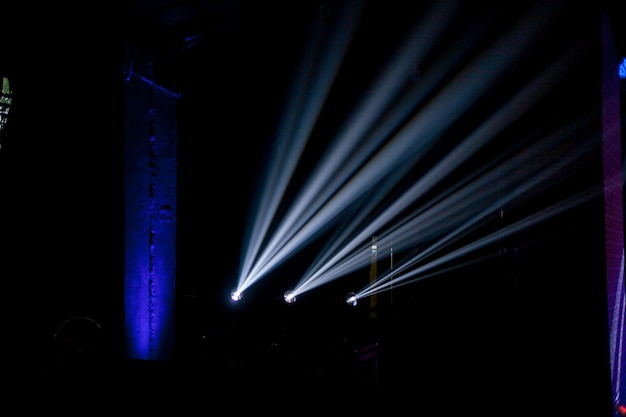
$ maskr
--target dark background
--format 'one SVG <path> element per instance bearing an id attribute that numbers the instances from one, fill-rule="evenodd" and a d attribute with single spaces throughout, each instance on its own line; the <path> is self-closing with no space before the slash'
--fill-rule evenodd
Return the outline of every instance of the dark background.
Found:
<path id="1" fill-rule="evenodd" d="M 237 307 L 228 303 L 228 293 L 234 286 L 247 216 L 294 72 L 312 27 L 331 23 L 339 4 L 335 2 L 262 2 L 211 1 L 203 2 L 173 2 L 161 7 L 147 2 L 113 3 L 82 7 L 56 4 L 3 6 L 3 20 L 15 23 L 2 29 L 2 72 L 12 75 L 13 106 L 0 151 L 0 259 L 7 368 L 19 368 L 17 375 L 37 377 L 45 373 L 56 352 L 54 335 L 69 317 L 92 317 L 103 328 L 110 356 L 120 358 L 123 315 L 124 77 L 128 67 L 125 46 L 135 43 L 154 54 L 155 81 L 179 94 L 179 214 L 177 322 L 178 361 L 210 381 L 225 376 L 226 385 L 236 385 L 237 376 L 286 388 L 281 371 L 288 369 L 299 384 L 339 389 L 345 384 L 366 390 L 375 386 L 370 361 L 359 362 L 358 349 L 380 342 L 379 383 L 386 388 L 419 392 L 421 404 L 455 410 L 461 404 L 477 412 L 556 411 L 578 407 L 610 414 L 602 201 L 595 199 L 543 226 L 518 235 L 492 249 L 501 255 L 461 270 L 407 286 L 381 298 L 380 315 L 374 325 L 367 317 L 366 304 L 354 310 L 344 303 L 345 291 L 368 282 L 367 268 L 319 290 L 291 306 L 281 302 L 288 277 L 304 270 L 319 246 L 297 256 L 251 292 L 259 298 Z M 318 126 L 299 175 L 316 161 L 329 136 L 372 82 L 393 45 L 420 15 L 425 5 L 371 1 Z M 597 106 L 601 98 L 596 63 L 571 69 L 571 81 L 540 109 L 527 130 L 543 126 L 543 120 L 577 114 L 577 106 Z M 511 72 L 512 78 L 502 84 L 504 92 L 553 52 L 550 46 L 594 32 L 598 21 L 586 17 L 587 8 L 573 11 L 549 32 L 551 36 Z M 450 27 L 438 51 L 443 52 L 464 24 L 491 13 L 502 13 L 492 37 L 527 5 L 500 6 L 487 3 L 460 7 L 458 26 Z M 591 154 L 585 166 L 564 185 L 573 189 L 601 182 L 601 160 Z M 466 118 L 480 117 L 499 101 L 496 93 Z M 625 55 L 621 24 L 614 25 L 619 56 Z M 181 14 L 192 3 L 205 6 L 191 15 Z M 200 40 L 191 45 L 190 35 Z"/>

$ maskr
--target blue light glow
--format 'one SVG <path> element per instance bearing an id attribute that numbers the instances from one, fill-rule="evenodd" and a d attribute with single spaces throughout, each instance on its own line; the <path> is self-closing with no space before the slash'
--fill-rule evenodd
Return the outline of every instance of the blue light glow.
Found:
<path id="1" fill-rule="evenodd" d="M 163 93 L 158 89 L 152 89 L 153 99 L 148 101 L 149 92 L 139 79 L 133 78 L 127 84 L 126 90 L 128 114 L 126 129 L 127 137 L 125 153 L 126 162 L 125 189 L 125 301 L 125 343 L 126 357 L 130 359 L 165 361 L 173 357 L 175 328 L 176 246 L 176 199 L 177 195 L 175 97 Z"/>

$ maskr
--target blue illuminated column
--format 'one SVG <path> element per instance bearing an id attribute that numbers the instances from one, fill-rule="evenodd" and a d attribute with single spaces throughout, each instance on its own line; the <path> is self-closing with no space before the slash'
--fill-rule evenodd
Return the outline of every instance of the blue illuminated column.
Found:
<path id="1" fill-rule="evenodd" d="M 178 97 L 150 81 L 151 63 L 150 59 L 134 57 L 126 78 L 125 97 L 125 255 L 124 302 L 125 338 L 124 345 L 126 359 L 166 361 L 173 357 L 175 338 L 175 318 L 177 195 L 177 145 L 176 102 Z"/>
<path id="2" fill-rule="evenodd" d="M 606 259 L 606 270 L 611 377 L 613 401 L 617 410 L 626 405 L 626 338 L 626 324 L 624 320 L 626 316 L 626 293 L 624 283 L 624 233 L 621 146 L 618 66 L 619 66 L 608 17 L 605 15 L 603 20 L 602 35 L 602 55 L 603 59 L 602 70 L 602 129 L 604 184 Z"/>

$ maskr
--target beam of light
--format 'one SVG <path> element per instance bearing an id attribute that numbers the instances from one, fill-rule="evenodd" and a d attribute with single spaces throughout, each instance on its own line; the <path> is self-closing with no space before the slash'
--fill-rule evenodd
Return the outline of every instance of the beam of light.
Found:
<path id="1" fill-rule="evenodd" d="M 432 39 L 433 31 L 441 30 L 447 21 L 442 15 L 445 7 L 441 7 L 430 15 L 431 19 L 423 19 L 429 24 L 420 26 L 409 42 L 398 52 L 387 69 L 381 83 L 375 85 L 375 89 L 365 96 L 371 98 L 364 100 L 360 109 L 352 118 L 352 122 L 346 125 L 350 127 L 341 135 L 342 140 L 335 140 L 335 145 L 327 154 L 314 174 L 303 188 L 303 192 L 294 205 L 271 240 L 266 246 L 264 253 L 257 259 L 255 271 L 245 267 L 242 275 L 248 277 L 244 284 L 249 284 L 274 267 L 282 260 L 276 253 L 331 196 L 370 155 L 391 131 L 396 128 L 412 106 L 406 106 L 403 113 L 397 112 L 392 123 L 387 125 L 384 134 L 379 134 L 376 140 L 371 140 L 366 143 L 360 142 L 360 138 L 369 127 L 379 116 L 381 109 L 389 105 L 393 98 L 409 77 L 413 63 L 420 57 L 415 57 L 413 51 L 428 51 L 433 45 L 423 45 L 424 39 Z M 257 250 L 245 257 L 249 265 L 256 256 Z M 271 217 L 264 214 L 258 221 L 271 222 Z M 257 234 L 257 249 L 261 240 Z M 290 178 L 287 174 L 282 178 Z M 279 200 L 273 200 L 278 204 Z"/>
<path id="2" fill-rule="evenodd" d="M 435 268 L 463 257 L 477 250 L 497 242 L 504 237 L 511 236 L 519 232 L 527 230 L 536 225 L 601 196 L 601 187 L 591 187 L 572 196 L 540 210 L 503 228 L 482 237 L 460 248 L 436 258 L 429 262 L 409 270 L 407 266 L 414 266 L 424 257 L 419 254 L 403 263 L 407 265 L 405 274 L 400 273 L 395 269 L 379 279 L 375 283 L 356 293 L 356 297 L 359 298 L 382 292 L 392 287 L 396 288 L 419 281 L 425 278 L 441 274 L 441 271 L 426 275 L 420 275 Z M 388 278 L 393 275 L 393 279 Z"/>
<path id="3" fill-rule="evenodd" d="M 511 164 L 492 171 L 491 175 L 484 176 L 482 181 L 475 182 L 471 187 L 465 187 L 462 193 L 457 193 L 461 198 L 454 198 L 451 202 L 445 201 L 444 210 L 437 209 L 439 205 L 432 212 L 433 225 L 437 226 L 441 224 L 452 231 L 438 240 L 420 253 L 422 259 L 439 249 L 452 243 L 479 224 L 480 221 L 486 219 L 503 207 L 511 208 L 515 199 L 523 196 L 525 201 L 530 199 L 534 188 L 550 183 L 550 179 L 556 178 L 562 173 L 571 168 L 576 161 L 587 153 L 594 144 L 588 140 L 585 145 L 571 151 L 557 162 L 543 160 L 539 157 L 549 150 L 552 146 L 534 146 L 522 161 L 534 161 L 533 168 L 534 174 L 525 181 L 520 183 L 514 182 L 515 169 L 523 166 L 518 163 Z M 485 191 L 487 184 L 494 184 L 495 176 L 509 175 L 500 180 L 498 189 L 491 188 L 498 193 L 488 206 L 479 203 L 485 201 L 487 195 Z M 410 227 L 403 230 L 412 231 L 419 230 L 420 235 L 429 230 L 416 222 L 409 222 Z M 440 236 L 444 230 L 440 227 L 435 227 L 430 233 L 426 233 L 426 238 L 433 236 Z M 405 242 L 411 235 L 401 236 L 394 232 L 393 237 L 394 241 Z M 551 187 L 557 186 L 558 182 L 552 182 Z M 404 245 L 399 245 L 397 249 L 404 249 Z M 474 213 L 476 208 L 481 208 L 479 212 Z M 461 224 L 461 219 L 469 219 Z M 508 188 L 509 192 L 502 195 Z"/>
<path id="4" fill-rule="evenodd" d="M 376 114 L 380 113 L 381 102 L 390 102 L 401 83 L 408 77 L 414 62 L 413 54 L 407 56 L 409 45 L 405 45 L 401 52 L 396 55 L 395 61 L 402 62 L 402 65 L 396 64 L 390 66 L 382 80 L 371 94 L 372 99 L 367 100 L 359 112 L 361 122 L 352 124 L 352 130 L 344 134 L 348 137 L 354 137 L 358 139 L 337 141 L 336 149 L 326 155 L 337 155 L 324 164 L 318 171 L 323 175 L 319 177 L 313 177 L 314 183 L 305 188 L 305 193 L 291 210 L 291 214 L 285 217 L 283 224 L 260 256 L 258 255 L 260 248 L 280 201 L 287 183 L 291 176 L 294 166 L 286 170 L 282 168 L 282 164 L 296 163 L 297 157 L 289 156 L 289 160 L 274 160 L 269 164 L 274 168 L 274 172 L 265 183 L 267 187 L 276 182 L 272 179 L 282 180 L 283 187 L 276 190 L 268 188 L 262 195 L 274 197 L 270 204 L 261 204 L 253 227 L 254 231 L 248 242 L 248 247 L 244 259 L 244 265 L 241 271 L 238 287 L 243 290 L 276 265 L 276 252 L 290 237 L 288 230 L 298 230 L 294 223 L 309 219 L 311 215 L 303 215 L 302 212 L 313 207 L 315 212 L 324 201 L 324 198 L 318 198 L 317 204 L 310 204 L 312 200 L 324 190 L 333 188 L 327 186 L 328 177 L 324 173 L 331 175 L 345 163 L 344 159 L 354 151 L 362 131 L 368 127 L 363 120 L 376 120 Z M 432 39 L 432 37 L 419 31 L 412 38 L 417 39 Z M 439 16 L 444 8 L 442 8 L 433 16 L 432 22 L 445 23 Z M 357 166 L 363 162 L 367 155 L 352 159 Z M 434 26 L 439 30 L 446 25 L 442 24 Z M 290 140 L 289 136 L 283 135 L 283 141 Z M 369 148 L 374 149 L 379 144 L 373 143 Z M 365 147 L 361 147 L 362 152 L 368 153 Z M 301 135 L 300 139 L 304 142 L 307 138 Z M 344 33 L 338 39 L 346 39 Z M 333 62 L 338 64 L 340 60 L 335 58 Z M 267 271 L 259 271 L 264 266 Z M 251 269 L 255 261 L 255 270 Z M 279 145 L 276 150 L 282 150 Z M 342 178 L 348 177 L 345 173 Z"/>
<path id="5" fill-rule="evenodd" d="M 262 186 L 260 201 L 254 210 L 256 214 L 248 237 L 246 254 L 243 258 L 238 286 L 239 291 L 245 290 L 255 279 L 250 274 L 252 263 L 257 257 L 269 228 L 315 123 L 334 80 L 356 27 L 352 24 L 340 25 L 327 44 L 327 48 L 323 48 L 322 42 L 324 34 L 318 25 L 310 44 L 305 49 L 306 55 L 303 60 L 303 66 L 298 72 L 286 106 L 287 111 L 278 132 L 276 149 L 272 156 L 267 177 Z M 362 6 L 361 2 L 350 2 L 350 13 L 358 12 Z M 323 49 L 330 52 L 322 58 L 319 69 L 315 71 L 319 57 L 317 53 Z M 316 73 L 316 77 L 310 78 L 310 72 Z M 307 99 L 304 103 L 300 102 L 303 98 Z M 313 81 L 312 85 L 308 85 L 309 80 Z"/>
<path id="6" fill-rule="evenodd" d="M 424 54 L 432 45 L 425 45 L 423 40 L 435 37 L 450 17 L 441 15 L 445 8 L 440 7 L 425 20 L 426 25 L 420 25 L 411 38 L 395 55 L 381 77 L 381 82 L 374 85 L 373 89 L 367 92 L 357 108 L 348 120 L 325 154 L 320 163 L 310 176 L 290 213 L 277 234 L 278 240 L 290 239 L 309 220 L 320 210 L 375 152 L 410 113 L 418 102 L 418 95 L 409 96 L 401 104 L 401 112 L 396 108 L 381 127 L 368 136 L 368 132 L 386 109 L 391 107 L 393 100 L 408 79 L 414 62 L 422 57 L 411 52 L 416 49 Z"/>
<path id="7" fill-rule="evenodd" d="M 530 192 L 532 187 L 541 184 L 559 171 L 550 165 L 541 175 L 535 175 L 527 182 L 514 189 L 507 195 L 503 196 L 493 204 L 484 208 L 481 212 L 474 215 L 466 220 L 463 224 L 454 223 L 452 228 L 450 222 L 446 223 L 445 220 L 438 220 L 437 223 L 443 223 L 446 227 L 446 231 L 436 227 L 431 229 L 430 234 L 426 228 L 425 235 L 426 240 L 432 236 L 440 235 L 448 230 L 452 230 L 425 248 L 409 262 L 402 263 L 394 269 L 394 274 L 397 274 L 419 262 L 441 251 L 445 248 L 458 241 L 460 238 L 465 237 L 484 221 L 488 221 L 492 214 L 500 207 L 508 203 L 527 192 Z M 462 213 L 456 213 L 462 210 L 455 208 L 454 219 L 464 218 Z M 423 229 L 418 225 L 410 229 L 414 234 L 417 229 L 421 237 Z M 378 286 L 383 282 L 392 276 L 388 275 L 378 280 L 378 282 L 374 285 Z M 398 234 L 393 234 L 394 242 L 398 239 Z M 451 220 L 449 215 L 445 215 L 444 219 Z"/>
<path id="8" fill-rule="evenodd" d="M 368 260 L 366 252 L 357 249 L 373 234 L 378 234 L 382 243 L 386 239 L 393 240 L 396 249 L 402 249 L 407 245 L 414 244 L 416 229 L 423 236 L 426 221 L 437 221 L 450 225 L 454 218 L 461 218 L 475 208 L 485 206 L 478 203 L 477 198 L 484 202 L 486 198 L 485 191 L 489 189 L 488 185 L 500 181 L 499 188 L 508 185 L 513 189 L 517 185 L 513 183 L 520 161 L 541 161 L 541 156 L 557 143 L 559 138 L 566 137 L 588 121 L 583 118 L 571 125 L 569 132 L 561 132 L 543 140 L 525 153 L 515 154 L 516 148 L 508 148 L 514 159 L 508 166 L 504 165 L 479 179 L 445 200 L 427 209 L 423 207 L 424 213 L 414 212 L 412 221 L 405 219 L 402 226 L 395 226 L 385 233 L 378 232 L 386 222 L 411 204 L 431 187 L 449 174 L 520 117 L 543 97 L 547 85 L 555 86 L 561 78 L 563 68 L 572 64 L 579 50 L 574 48 L 561 56 L 558 60 L 513 97 L 402 195 L 393 204 L 367 225 L 362 225 L 360 221 L 370 208 L 364 207 L 360 208 L 361 217 L 354 217 L 350 228 L 346 228 L 343 235 L 335 237 L 296 285 L 294 291 L 299 294 L 310 290 L 367 265 Z M 537 175 L 532 185 L 549 177 L 586 151 L 586 147 L 582 147 L 576 152 L 572 152 L 548 168 L 549 172 L 542 176 Z M 442 231 L 435 229 L 433 236 Z M 488 209 L 497 211 L 497 206 Z M 498 204 L 505 202 L 501 197 Z M 352 234 L 358 228 L 360 233 Z M 510 198 L 517 197 L 512 192 Z M 530 188 L 530 184 L 522 189 Z M 460 182 L 457 187 L 463 187 Z"/>
<path id="9" fill-rule="evenodd" d="M 343 149 L 353 149 L 360 140 L 341 140 L 318 170 L 337 180 L 337 184 L 346 182 L 338 192 L 332 187 L 325 188 L 328 184 L 316 176 L 311 177 L 314 184 L 322 184 L 316 187 L 305 186 L 302 196 L 306 197 L 310 190 L 330 189 L 326 195 L 317 193 L 315 199 L 301 197 L 279 229 L 249 274 L 240 276 L 240 281 L 248 285 L 260 278 L 319 233 L 345 211 L 347 207 L 385 179 L 388 188 L 390 174 L 411 168 L 446 130 L 456 120 L 469 110 L 484 91 L 488 91 L 518 53 L 528 47 L 541 31 L 528 31 L 528 24 L 536 16 L 531 16 L 526 20 L 522 20 L 509 34 L 493 44 L 491 49 L 476 59 L 469 67 L 458 73 L 456 77 L 418 113 L 404 125 L 396 135 L 388 139 L 382 148 L 358 171 L 353 173 L 342 167 L 346 167 L 346 161 L 351 161 L 350 155 L 337 151 Z M 358 166 L 366 161 L 357 161 L 353 165 Z M 389 188 L 381 192 L 389 192 Z"/>
<path id="10" fill-rule="evenodd" d="M 433 242 L 409 263 L 402 264 L 394 270 L 394 274 L 399 274 L 404 269 L 464 237 L 490 218 L 503 207 L 512 208 L 515 199 L 524 196 L 524 200 L 530 199 L 534 189 L 549 184 L 549 180 L 555 178 L 572 167 L 582 157 L 587 154 L 593 142 L 588 140 L 556 162 L 540 158 L 568 133 L 560 132 L 530 147 L 524 152 L 516 153 L 509 161 L 498 166 L 455 191 L 447 190 L 448 195 L 426 208 L 421 208 L 399 221 L 383 233 L 378 235 L 381 246 L 392 246 L 386 242 L 393 242 L 394 249 L 401 250 L 416 245 L 417 235 L 422 242 Z M 323 258 L 309 269 L 309 274 L 302 278 L 293 291 L 298 295 L 366 266 L 368 265 L 367 251 L 361 247 L 358 251 L 347 254 L 348 250 L 334 251 L 331 259 Z M 534 174 L 523 182 L 517 182 L 518 171 L 529 161 L 533 161 Z M 570 127 L 571 132 L 578 129 L 585 121 L 581 119 Z M 355 239 L 346 244 L 351 251 L 359 240 Z M 556 186 L 559 182 L 553 181 L 551 185 Z M 492 187 L 497 182 L 499 187 Z M 375 285 L 380 285 L 380 278 Z"/>
<path id="11" fill-rule="evenodd" d="M 413 85 L 400 103 L 395 104 L 392 111 L 385 115 L 385 111 L 392 106 L 393 98 L 408 78 L 415 62 L 419 62 L 429 49 L 433 47 L 433 43 L 425 44 L 424 39 L 436 39 L 442 29 L 451 18 L 450 10 L 454 10 L 453 4 L 443 2 L 424 19 L 423 25 L 418 25 L 412 36 L 397 52 L 381 78 L 381 82 L 365 94 L 357 109 L 348 120 L 317 168 L 313 172 L 304 187 L 302 193 L 274 237 L 273 244 L 268 245 L 265 259 L 285 258 L 290 252 L 277 256 L 276 252 L 270 253 L 270 249 L 294 237 L 307 221 L 311 221 L 315 217 L 325 219 L 318 223 L 313 223 L 309 233 L 300 232 L 300 239 L 295 246 L 288 247 L 297 250 L 320 229 L 327 226 L 337 216 L 331 212 L 329 216 L 315 215 L 341 188 L 391 135 L 394 130 L 398 129 L 414 109 L 435 88 L 463 57 L 463 52 L 468 51 L 479 38 L 480 31 L 475 30 L 459 45 L 446 55 L 435 71 L 428 72 L 435 75 Z M 380 183 L 384 177 L 387 188 L 377 195 L 370 195 L 369 206 L 373 208 L 384 196 L 390 184 L 394 184 L 402 178 L 411 165 L 406 163 L 403 170 L 400 166 L 393 170 L 381 170 Z M 336 209 L 335 213 L 340 214 L 345 206 L 366 193 L 367 179 L 359 183 L 361 188 L 354 191 L 345 199 L 338 199 L 342 205 Z M 380 119 L 382 124 L 373 128 L 374 122 Z M 369 173 L 376 176 L 376 169 L 369 169 Z M 262 259 L 256 264 L 260 267 L 264 266 Z M 269 272 L 273 264 L 262 273 Z M 366 214 L 369 209 L 362 209 Z M 379 156 L 379 160 L 385 159 Z"/>

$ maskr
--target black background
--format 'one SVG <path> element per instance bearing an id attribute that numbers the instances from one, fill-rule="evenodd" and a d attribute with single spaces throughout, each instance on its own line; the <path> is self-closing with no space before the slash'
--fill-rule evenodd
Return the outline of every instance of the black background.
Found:
<path id="1" fill-rule="evenodd" d="M 269 283 L 253 291 L 258 300 L 235 308 L 226 298 L 234 285 L 248 212 L 277 126 L 293 74 L 313 25 L 332 22 L 334 3 L 304 2 L 297 6 L 285 1 L 246 6 L 202 27 L 203 41 L 185 49 L 178 33 L 162 28 L 137 8 L 112 5 L 78 11 L 73 6 L 43 5 L 36 12 L 23 5 L 4 9 L 16 24 L 3 30 L 2 71 L 12 75 L 13 106 L 0 151 L 0 237 L 3 310 L 9 362 L 29 375 L 39 375 L 51 358 L 54 334 L 66 319 L 78 316 L 92 317 L 106 330 L 113 356 L 121 355 L 123 275 L 124 113 L 125 44 L 131 40 L 154 52 L 156 81 L 180 94 L 179 115 L 178 341 L 182 361 L 201 362 L 219 375 L 238 355 L 259 357 L 258 373 L 266 373 L 277 362 L 267 361 L 267 351 L 277 343 L 301 359 L 302 366 L 324 381 L 343 381 L 344 374 L 318 363 L 335 361 L 374 339 L 381 340 L 381 380 L 389 387 L 423 393 L 422 402 L 454 409 L 460 403 L 479 411 L 532 409 L 558 411 L 578 407 L 593 409 L 596 416 L 610 413 L 603 247 L 603 207 L 599 200 L 581 206 L 542 228 L 523 233 L 503 245 L 503 254 L 487 262 L 396 290 L 393 304 L 381 296 L 380 328 L 367 323 L 365 305 L 353 311 L 343 301 L 345 290 L 368 279 L 368 270 L 360 271 L 292 306 L 281 300 L 289 275 L 300 272 L 315 254 L 315 246 L 275 272 L 276 287 Z M 392 44 L 421 13 L 420 5 L 391 5 L 370 1 L 361 29 L 318 125 L 303 167 L 314 164 L 327 139 L 375 77 Z M 546 115 L 555 103 L 599 103 L 600 93 L 594 65 L 573 70 L 572 82 L 538 113 Z M 598 24 L 577 13 L 549 32 L 552 40 L 585 35 Z M 600 158 L 591 158 L 581 173 L 573 176 L 571 188 L 600 181 Z M 538 47 L 524 64 L 512 71 L 510 89 L 552 49 Z M 467 5 L 459 11 L 459 26 L 493 10 Z M 454 40 L 456 27 L 450 27 L 447 40 Z M 353 372 L 343 361 L 336 369 Z M 618 49 L 623 50 L 623 37 L 618 37 Z M 470 118 L 488 110 L 475 109 Z M 512 22 L 503 17 L 502 27 Z"/>

